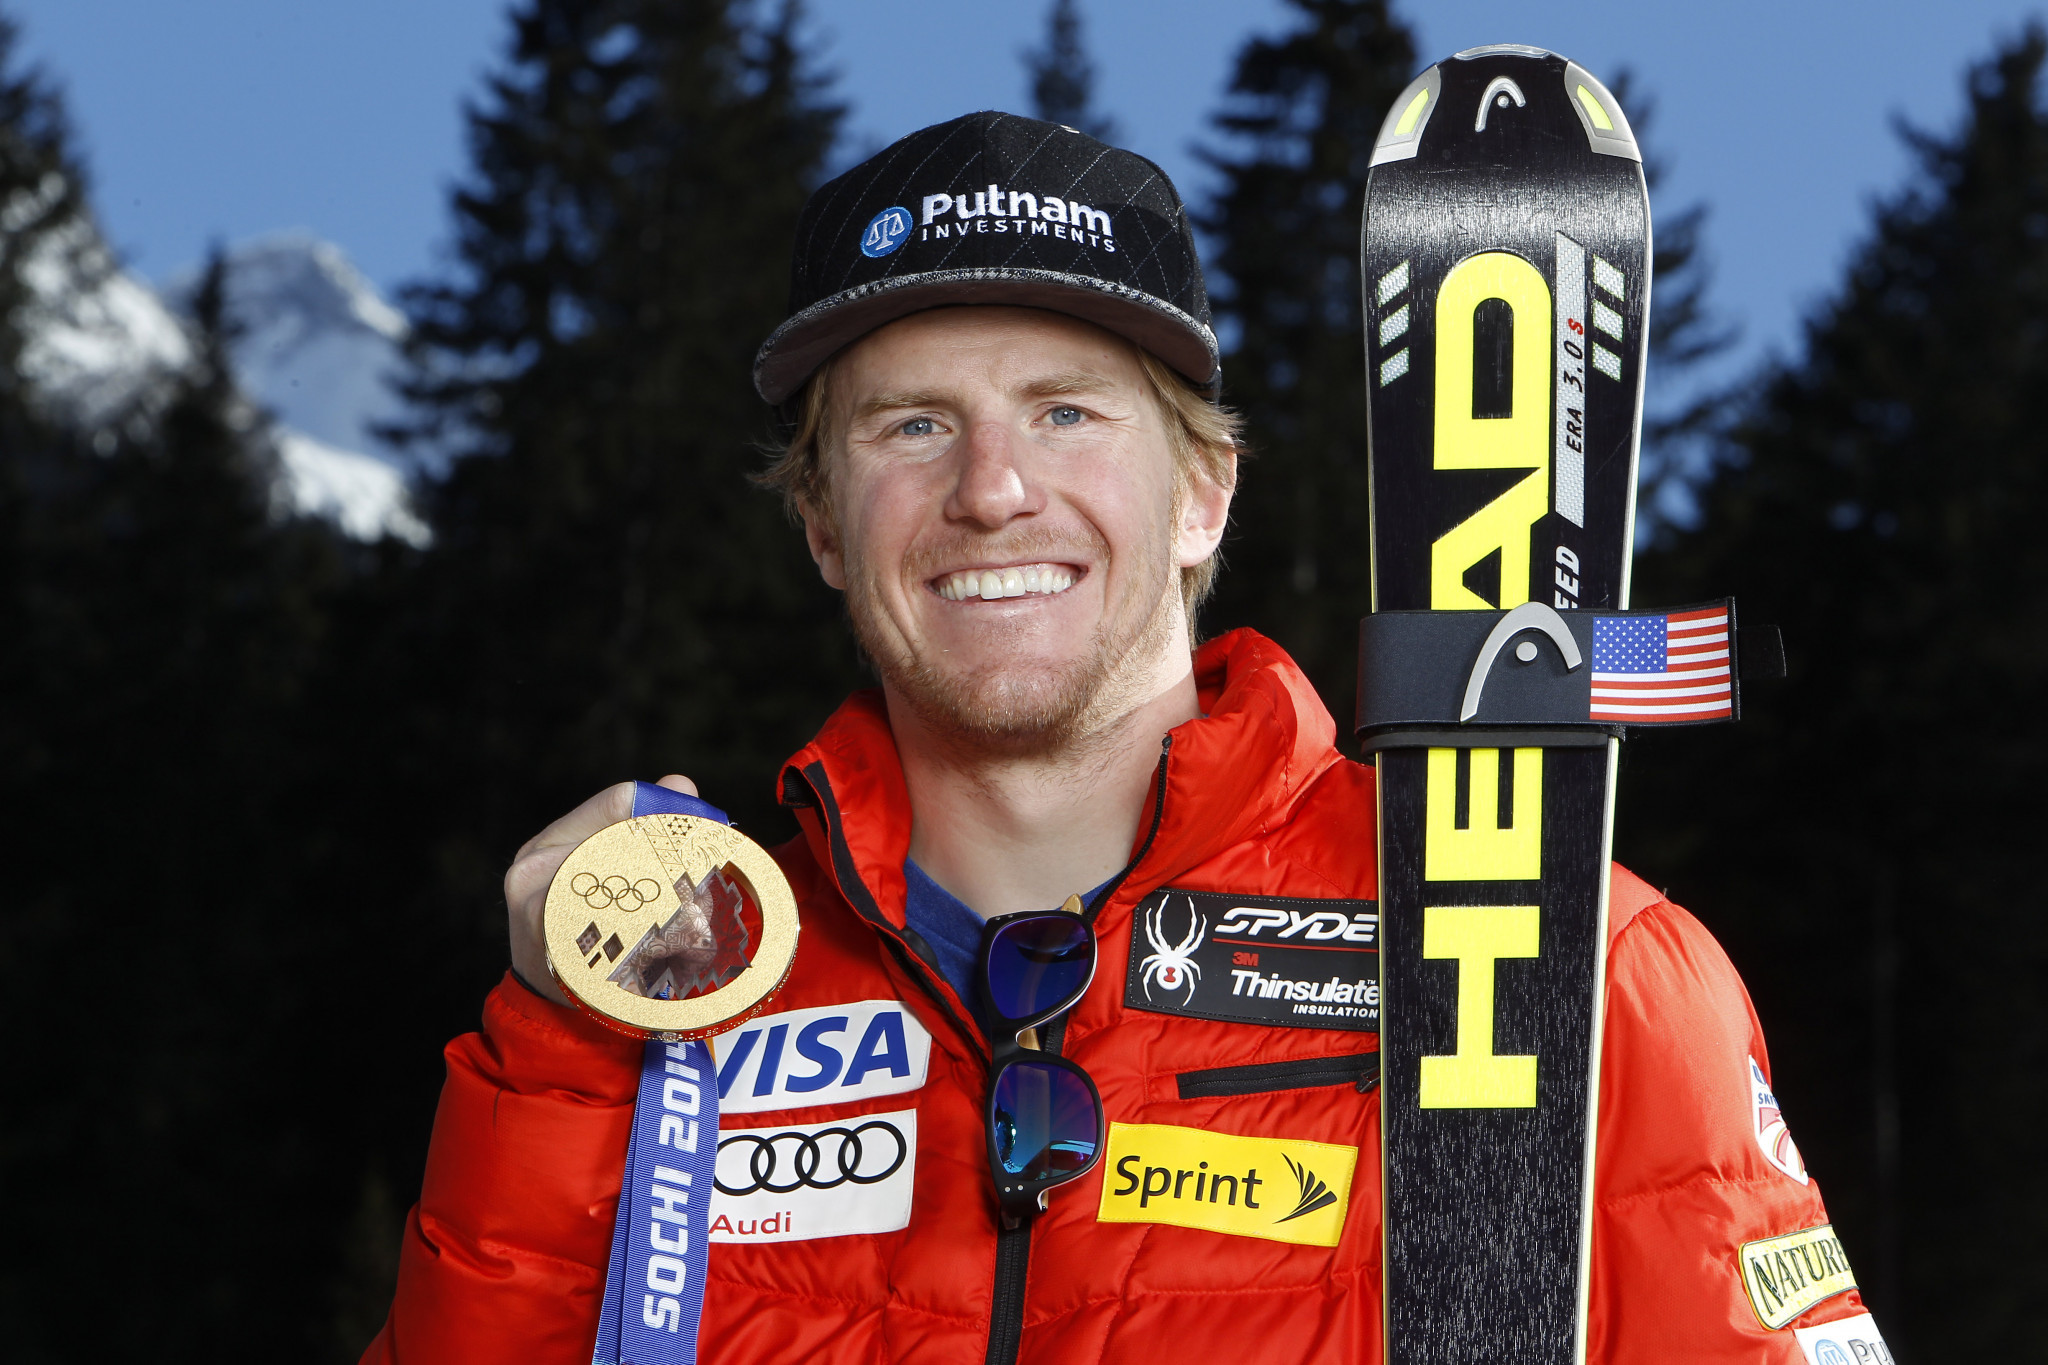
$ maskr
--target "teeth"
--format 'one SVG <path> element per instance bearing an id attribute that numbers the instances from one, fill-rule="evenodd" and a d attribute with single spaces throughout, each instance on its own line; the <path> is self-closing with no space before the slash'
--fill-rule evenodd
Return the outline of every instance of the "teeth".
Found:
<path id="1" fill-rule="evenodd" d="M 937 592 L 944 600 L 959 601 L 974 598 L 991 601 L 1028 595 L 1052 595 L 1065 591 L 1077 580 L 1074 574 L 1058 565 L 1036 564 L 995 570 L 967 570 L 948 575 L 936 585 Z"/>

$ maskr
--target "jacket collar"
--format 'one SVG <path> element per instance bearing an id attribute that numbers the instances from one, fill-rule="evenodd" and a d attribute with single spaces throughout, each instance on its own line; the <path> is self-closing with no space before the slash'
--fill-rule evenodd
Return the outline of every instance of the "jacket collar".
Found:
<path id="1" fill-rule="evenodd" d="M 1164 773 L 1140 820 L 1136 860 L 1112 899 L 1131 900 L 1221 852 L 1284 822 L 1301 796 L 1337 758 L 1334 722 L 1300 668 L 1275 643 L 1249 630 L 1235 630 L 1202 646 L 1193 663 L 1203 717 L 1174 728 L 1161 750 Z M 784 768 L 781 791 L 784 804 L 796 807 L 812 854 L 856 911 L 876 926 L 900 932 L 904 925 L 904 864 L 912 828 L 908 794 L 881 693 L 872 689 L 851 696 Z"/>

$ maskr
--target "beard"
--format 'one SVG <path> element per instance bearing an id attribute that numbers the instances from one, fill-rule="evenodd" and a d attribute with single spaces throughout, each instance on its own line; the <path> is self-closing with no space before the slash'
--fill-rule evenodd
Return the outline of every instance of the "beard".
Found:
<path id="1" fill-rule="evenodd" d="M 1147 699 L 1139 694 L 1153 662 L 1167 645 L 1182 611 L 1176 590 L 1180 575 L 1162 535 L 1136 548 L 1153 571 L 1135 576 L 1119 600 L 1106 602 L 1103 617 L 1083 648 L 1060 660 L 997 661 L 968 667 L 922 653 L 892 626 L 883 607 L 876 567 L 849 553 L 846 604 L 858 642 L 889 689 L 905 701 L 934 735 L 964 753 L 1019 758 L 1044 756 L 1073 748 Z M 1043 532 L 1008 533 L 993 537 L 960 537 L 915 551 L 902 572 L 917 593 L 946 565 L 967 562 L 1089 562 L 1108 570 L 1109 545 L 1090 529 L 1087 538 Z"/>

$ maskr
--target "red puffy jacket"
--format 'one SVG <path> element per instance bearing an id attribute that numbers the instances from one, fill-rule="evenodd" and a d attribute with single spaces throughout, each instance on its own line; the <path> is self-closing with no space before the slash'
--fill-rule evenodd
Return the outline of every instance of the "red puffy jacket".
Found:
<path id="1" fill-rule="evenodd" d="M 1099 912 L 1100 971 L 1066 1027 L 1062 1050 L 1093 1075 L 1112 1123 L 1128 1126 L 1095 1172 L 1054 1192 L 1048 1214 L 1000 1241 L 980 1118 L 988 1052 L 965 1006 L 902 931 L 909 802 L 880 696 L 856 694 L 785 768 L 781 789 L 804 834 L 776 853 L 798 894 L 805 922 L 792 977 L 768 1013 L 720 1041 L 722 1181 L 748 1192 L 716 1201 L 701 1349 L 706 1362 L 957 1362 L 1016 1357 L 1027 1362 L 1160 1361 L 1183 1351 L 1240 1362 L 1377 1361 L 1382 1357 L 1378 1116 L 1373 1033 L 1191 1017 L 1130 1005 L 1185 978 L 1132 971 L 1132 946 L 1174 949 L 1133 912 L 1160 888 L 1342 906 L 1376 897 L 1372 771 L 1336 753 L 1333 722 L 1296 666 L 1271 642 L 1243 630 L 1208 644 L 1196 658 L 1203 717 L 1171 732 L 1131 868 Z M 1592 1266 L 1590 1359 L 1602 1362 L 1800 1362 L 1792 1328 L 1862 1312 L 1822 1205 L 1775 1116 L 1761 1031 L 1736 972 L 1695 919 L 1620 868 L 1614 871 Z M 396 1300 L 365 1362 L 583 1364 L 590 1359 L 642 1049 L 506 979 L 485 1002 L 484 1031 L 454 1040 L 419 1203 L 409 1216 Z M 1243 1220 L 1294 1198 L 1278 1154 L 1307 1164 L 1344 1196 L 1288 1241 Z M 1204 1191 L 1145 1163 L 1162 1143 L 1214 1185 Z"/>

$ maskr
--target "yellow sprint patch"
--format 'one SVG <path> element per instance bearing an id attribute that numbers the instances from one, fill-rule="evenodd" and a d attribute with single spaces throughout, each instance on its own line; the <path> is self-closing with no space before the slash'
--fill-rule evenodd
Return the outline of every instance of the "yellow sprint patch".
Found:
<path id="1" fill-rule="evenodd" d="M 1236 1136 L 1170 1125 L 1139 1125 L 1111 1122 L 1098 1221 L 1159 1223 L 1307 1245 L 1336 1246 L 1343 1226 L 1358 1153 L 1356 1147 L 1308 1141 Z"/>
<path id="2" fill-rule="evenodd" d="M 1832 1226 L 1826 1224 L 1785 1235 L 1741 1244 L 1738 1255 L 1742 1276 L 1754 1313 L 1766 1328 L 1779 1328 L 1824 1299 L 1858 1287 Z"/>

